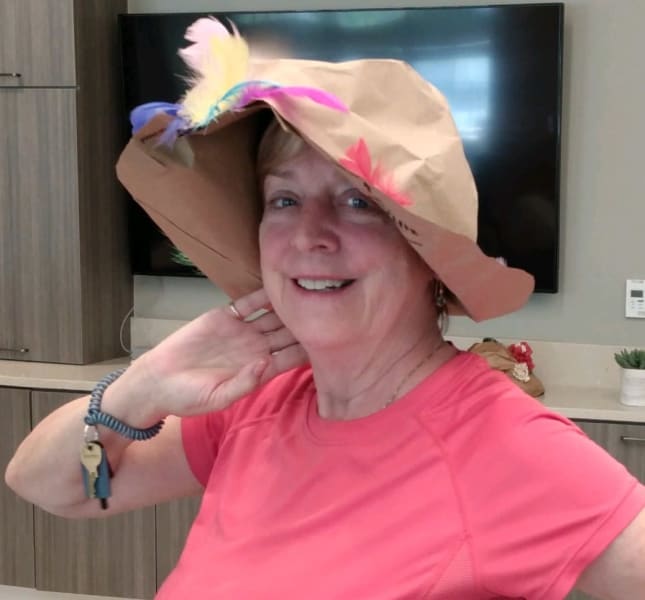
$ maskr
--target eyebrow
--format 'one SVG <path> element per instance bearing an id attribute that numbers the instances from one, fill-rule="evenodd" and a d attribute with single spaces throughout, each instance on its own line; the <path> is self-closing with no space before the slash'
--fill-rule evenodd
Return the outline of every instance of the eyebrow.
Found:
<path id="1" fill-rule="evenodd" d="M 284 179 L 289 179 L 294 177 L 295 171 L 291 169 L 283 169 L 277 168 L 279 169 L 272 170 L 267 173 L 265 177 L 274 177 Z"/>

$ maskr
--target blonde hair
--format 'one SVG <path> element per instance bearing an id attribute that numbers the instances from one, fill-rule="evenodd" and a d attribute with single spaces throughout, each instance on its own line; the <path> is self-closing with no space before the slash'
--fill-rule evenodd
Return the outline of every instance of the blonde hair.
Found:
<path id="1" fill-rule="evenodd" d="M 260 187 L 261 188 L 267 175 L 285 162 L 294 157 L 307 147 L 306 143 L 301 137 L 282 128 L 278 121 L 274 119 L 267 128 L 263 135 L 259 145 L 256 164 L 257 179 Z"/>

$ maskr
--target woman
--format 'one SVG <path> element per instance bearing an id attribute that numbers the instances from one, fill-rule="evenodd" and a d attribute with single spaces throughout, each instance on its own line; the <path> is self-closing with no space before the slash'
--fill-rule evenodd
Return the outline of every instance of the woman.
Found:
<path id="1" fill-rule="evenodd" d="M 199 225 L 233 197 L 241 214 L 252 215 L 255 195 L 251 184 L 233 194 L 231 168 L 257 147 L 257 133 L 263 131 L 254 169 L 261 187 L 261 218 L 258 235 L 262 288 L 236 297 L 229 307 L 212 310 L 176 332 L 95 393 L 95 408 L 154 438 L 136 445 L 102 421 L 97 430 L 114 472 L 108 509 L 85 497 L 77 463 L 87 397 L 71 403 L 47 417 L 21 445 L 7 471 L 7 482 L 22 496 L 54 513 L 72 517 L 97 517 L 202 492 L 203 502 L 179 563 L 160 591 L 158 598 L 442 598 L 460 600 L 492 598 L 562 599 L 575 584 L 601 598 L 638 598 L 644 588 L 645 488 L 568 421 L 549 412 L 475 355 L 459 351 L 443 340 L 438 322 L 447 308 L 483 319 L 516 309 L 528 296 L 527 277 L 482 256 L 465 232 L 476 217 L 472 180 L 443 98 L 401 63 L 360 61 L 343 65 L 291 61 L 257 68 L 262 80 L 286 81 L 291 94 L 263 97 L 275 118 L 266 128 L 266 110 L 255 120 L 257 104 L 210 128 L 196 117 L 172 151 L 142 147 L 140 139 L 183 129 L 163 115 L 141 129 L 119 174 L 135 195 L 213 278 L 233 288 L 254 287 L 253 272 L 225 272 L 223 259 L 244 261 L 245 248 L 238 231 L 219 246 L 210 228 Z M 404 107 L 393 119 L 390 99 L 379 99 L 373 83 L 384 75 L 408 99 L 421 89 L 428 121 Z M 309 77 L 344 99 L 346 111 L 326 98 L 321 105 L 299 97 Z M 383 146 L 381 117 L 398 130 L 399 145 L 375 167 L 370 153 Z M 410 152 L 425 135 L 432 145 L 429 157 L 410 170 Z M 183 196 L 165 205 L 154 182 Z M 300 136 L 284 131 L 286 121 Z M 180 222 L 186 212 L 193 222 Z"/>

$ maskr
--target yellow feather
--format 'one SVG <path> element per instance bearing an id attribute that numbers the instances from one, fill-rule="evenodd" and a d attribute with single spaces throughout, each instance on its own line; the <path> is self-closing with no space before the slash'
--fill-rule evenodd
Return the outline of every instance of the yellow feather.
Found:
<path id="1" fill-rule="evenodd" d="M 198 42 L 203 45 L 204 55 L 199 70 L 195 72 L 192 87 L 186 93 L 181 102 L 183 106 L 181 113 L 194 126 L 204 125 L 212 116 L 211 112 L 214 106 L 232 87 L 245 80 L 247 76 L 249 53 L 248 45 L 235 29 L 233 35 L 228 34 L 224 36 L 212 35 L 209 39 Z M 223 105 L 220 109 L 227 108 Z"/>

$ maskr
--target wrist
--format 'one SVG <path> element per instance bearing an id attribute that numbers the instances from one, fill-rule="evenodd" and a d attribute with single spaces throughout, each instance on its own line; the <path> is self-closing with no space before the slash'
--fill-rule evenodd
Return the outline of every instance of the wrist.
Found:
<path id="1" fill-rule="evenodd" d="M 142 392 L 146 387 L 138 384 L 132 385 L 136 380 L 137 374 L 126 371 L 119 376 L 118 372 L 111 373 L 98 383 L 93 391 L 85 422 L 90 425 L 98 425 L 112 430 L 127 438 L 138 440 L 153 438 L 160 430 L 166 415 L 159 414 L 158 410 L 153 410 L 145 400 L 150 395 Z"/>

